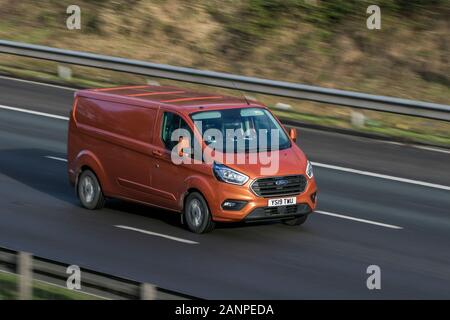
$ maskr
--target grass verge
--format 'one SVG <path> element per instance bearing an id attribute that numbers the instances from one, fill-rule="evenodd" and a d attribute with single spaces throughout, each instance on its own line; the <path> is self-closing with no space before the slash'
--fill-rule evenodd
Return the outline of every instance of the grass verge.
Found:
<path id="1" fill-rule="evenodd" d="M 98 297 L 86 294 L 76 291 L 74 291 L 59 287 L 35 280 L 33 282 L 33 300 L 95 300 L 99 299 Z M 14 300 L 18 299 L 17 287 L 18 285 L 18 275 L 2 272 L 0 272 L 0 300 Z"/>

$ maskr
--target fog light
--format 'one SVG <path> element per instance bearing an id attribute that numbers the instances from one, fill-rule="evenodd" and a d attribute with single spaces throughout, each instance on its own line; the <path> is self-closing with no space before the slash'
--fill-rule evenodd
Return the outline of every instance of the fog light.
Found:
<path id="1" fill-rule="evenodd" d="M 228 210 L 237 211 L 242 209 L 247 203 L 247 201 L 237 200 L 230 200 L 226 199 L 222 204 L 222 208 L 225 210 Z"/>

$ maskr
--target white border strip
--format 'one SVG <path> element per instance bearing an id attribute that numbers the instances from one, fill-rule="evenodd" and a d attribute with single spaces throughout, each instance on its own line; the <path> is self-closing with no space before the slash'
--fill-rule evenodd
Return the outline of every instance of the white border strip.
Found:
<path id="1" fill-rule="evenodd" d="M 450 154 L 450 150 L 438 149 L 440 148 L 426 146 L 420 145 L 412 145 L 416 148 L 429 151 L 438 152 L 443 153 Z"/>
<path id="2" fill-rule="evenodd" d="M 42 112 L 34 111 L 26 109 L 19 108 L 2 105 L 0 105 L 0 109 L 4 109 L 7 110 L 20 112 L 29 114 L 41 116 L 51 118 L 68 121 L 69 119 L 69 117 L 61 116 L 56 115 Z"/>
<path id="3" fill-rule="evenodd" d="M 395 229 L 403 229 L 403 227 L 387 224 L 365 219 L 357 218 L 349 216 L 323 211 L 317 210 L 313 212 L 316 213 L 339 218 L 360 222 L 375 225 L 388 228 Z"/>
<path id="4" fill-rule="evenodd" d="M 197 242 L 193 241 L 176 237 L 171 236 L 163 234 L 153 232 L 136 228 L 122 225 L 114 225 L 114 227 L 120 228 L 122 229 L 129 230 L 133 231 L 138 232 L 149 235 L 160 237 L 171 240 L 183 243 L 190 244 L 200 244 Z"/>
<path id="5" fill-rule="evenodd" d="M 45 158 L 46 158 L 59 161 L 63 162 L 67 162 L 67 159 L 62 158 L 58 157 L 50 156 L 45 156 Z"/>

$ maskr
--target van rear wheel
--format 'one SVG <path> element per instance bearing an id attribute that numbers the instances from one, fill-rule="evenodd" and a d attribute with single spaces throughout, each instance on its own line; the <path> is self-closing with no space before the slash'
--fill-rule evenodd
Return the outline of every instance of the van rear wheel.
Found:
<path id="1" fill-rule="evenodd" d="M 89 170 L 84 170 L 81 174 L 78 181 L 77 187 L 77 191 L 78 197 L 82 205 L 86 208 L 91 210 L 100 209 L 105 205 L 105 199 L 103 194 L 98 180 L 96 176 L 93 172 Z"/>
<path id="2" fill-rule="evenodd" d="M 206 233 L 212 231 L 216 224 L 212 221 L 212 217 L 205 199 L 201 194 L 197 192 L 193 192 L 187 197 L 184 209 L 184 220 L 186 224 L 190 231 L 197 233 Z"/>
<path id="3" fill-rule="evenodd" d="M 283 220 L 282 222 L 287 225 L 292 226 L 302 225 L 307 219 L 308 215 L 305 214 L 305 215 L 292 219 L 287 220 Z"/>

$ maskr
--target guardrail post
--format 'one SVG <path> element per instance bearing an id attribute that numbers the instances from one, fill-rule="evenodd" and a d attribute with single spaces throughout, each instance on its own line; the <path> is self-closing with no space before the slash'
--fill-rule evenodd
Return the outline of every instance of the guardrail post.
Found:
<path id="1" fill-rule="evenodd" d="M 20 300 L 32 300 L 32 254 L 24 252 L 19 252 L 18 256 L 18 260 L 17 264 L 19 277 L 18 286 L 19 296 L 18 296 Z"/>
<path id="2" fill-rule="evenodd" d="M 70 81 L 72 78 L 72 71 L 69 67 L 61 65 L 58 65 L 57 68 L 58 77 L 66 81 Z"/>
<path id="3" fill-rule="evenodd" d="M 351 113 L 351 125 L 358 128 L 361 128 L 365 126 L 366 118 L 364 114 L 360 112 L 357 112 L 352 110 Z"/>
<path id="4" fill-rule="evenodd" d="M 142 283 L 140 286 L 140 299 L 143 300 L 156 300 L 156 295 L 157 291 L 155 286 L 147 283 Z"/>

